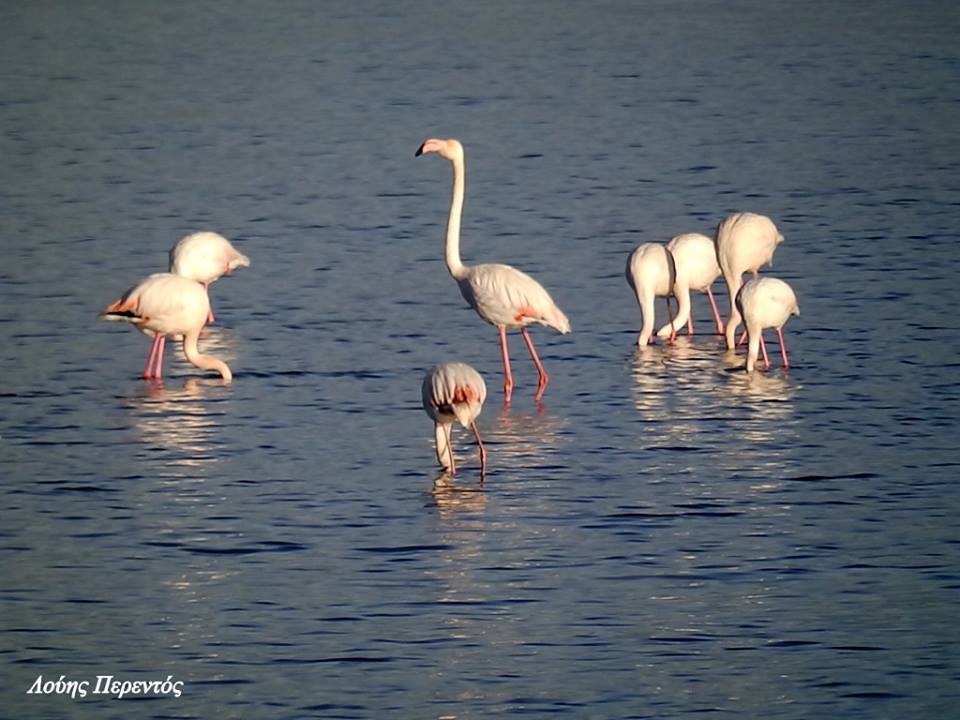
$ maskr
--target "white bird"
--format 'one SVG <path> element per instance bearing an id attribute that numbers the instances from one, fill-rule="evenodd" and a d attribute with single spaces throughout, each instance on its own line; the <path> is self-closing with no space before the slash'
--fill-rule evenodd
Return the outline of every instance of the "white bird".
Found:
<path id="1" fill-rule="evenodd" d="M 445 257 L 448 270 L 457 283 L 465 300 L 485 321 L 497 327 L 504 370 L 504 384 L 505 404 L 510 402 L 513 384 L 506 337 L 507 330 L 519 329 L 537 369 L 539 378 L 535 400 L 539 402 L 549 381 L 549 377 L 540 360 L 526 326 L 535 322 L 549 326 L 564 334 L 570 332 L 570 324 L 567 318 L 540 284 L 528 275 L 510 266 L 502 264 L 484 264 L 469 266 L 462 263 L 460 256 L 460 229 L 465 183 L 464 152 L 461 143 L 454 139 L 426 139 L 416 152 L 416 156 L 434 152 L 450 161 L 453 168 L 453 191 L 448 220 L 445 247 Z"/>
<path id="2" fill-rule="evenodd" d="M 166 336 L 183 335 L 183 351 L 187 360 L 198 368 L 217 371 L 225 381 L 232 381 L 232 372 L 226 363 L 214 357 L 200 354 L 198 347 L 198 340 L 201 330 L 206 323 L 210 307 L 206 289 L 201 283 L 171 273 L 155 273 L 126 291 L 120 299 L 108 305 L 99 316 L 103 319 L 127 321 L 146 334 L 160 339 L 152 346 L 143 369 L 143 377 L 147 379 L 160 378 L 162 374 L 163 349 Z"/>
<path id="3" fill-rule="evenodd" d="M 735 348 L 735 333 L 742 319 L 736 305 L 736 296 L 743 283 L 742 277 L 743 273 L 749 271 L 756 277 L 761 266 L 772 263 L 773 254 L 777 247 L 784 239 L 770 218 L 754 213 L 745 212 L 732 214 L 719 224 L 714 238 L 719 265 L 723 274 L 728 288 L 730 307 L 730 314 L 725 331 L 725 338 L 728 351 Z"/>
<path id="4" fill-rule="evenodd" d="M 459 362 L 450 362 L 435 366 L 426 373 L 422 385 L 422 401 L 424 409 L 434 422 L 437 461 L 454 476 L 456 469 L 451 439 L 452 424 L 457 421 L 464 427 L 472 430 L 479 446 L 481 467 L 481 481 L 485 476 L 486 452 L 475 423 L 486 397 L 486 386 L 480 374 L 469 365 Z"/>
<path id="5" fill-rule="evenodd" d="M 758 350 L 762 349 L 765 365 L 769 370 L 770 364 L 762 337 L 762 333 L 765 328 L 776 328 L 784 367 L 790 367 L 782 328 L 791 315 L 800 315 L 795 293 L 785 281 L 771 277 L 759 277 L 747 281 L 740 290 L 736 299 L 738 307 L 742 315 L 749 339 L 748 355 L 746 365 L 747 372 L 753 372 L 758 356 Z"/>
<path id="6" fill-rule="evenodd" d="M 202 283 L 205 288 L 224 275 L 240 267 L 250 267 L 250 259 L 238 251 L 226 238 L 215 232 L 204 231 L 190 234 L 178 241 L 169 252 L 169 272 Z M 215 319 L 211 310 L 208 320 L 211 322 Z"/>
<path id="7" fill-rule="evenodd" d="M 646 346 L 652 339 L 655 318 L 654 305 L 656 296 L 668 298 L 674 291 L 676 272 L 673 258 L 669 250 L 660 243 L 643 243 L 633 251 L 628 258 L 625 271 L 626 278 L 634 292 L 642 313 L 642 328 L 637 342 L 639 346 Z M 670 332 L 670 340 L 675 339 L 675 333 Z M 669 326 L 672 327 L 673 318 Z M 670 310 L 668 302 L 668 315 Z"/>
<path id="8" fill-rule="evenodd" d="M 678 302 L 678 311 L 672 322 L 663 326 L 657 333 L 658 337 L 673 335 L 686 323 L 689 335 L 694 333 L 691 311 L 690 290 L 697 290 L 706 294 L 710 302 L 716 324 L 718 336 L 723 334 L 723 326 L 711 288 L 712 284 L 721 273 L 713 240 L 701 233 L 687 233 L 673 237 L 665 246 L 674 259 L 676 276 L 674 292 Z"/>

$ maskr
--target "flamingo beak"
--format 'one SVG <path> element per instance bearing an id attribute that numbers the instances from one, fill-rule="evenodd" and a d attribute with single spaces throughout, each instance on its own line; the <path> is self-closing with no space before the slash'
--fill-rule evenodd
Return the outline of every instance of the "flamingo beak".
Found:
<path id="1" fill-rule="evenodd" d="M 418 148 L 415 153 L 415 157 L 419 157 L 423 154 L 424 148 L 426 141 L 420 145 Z"/>

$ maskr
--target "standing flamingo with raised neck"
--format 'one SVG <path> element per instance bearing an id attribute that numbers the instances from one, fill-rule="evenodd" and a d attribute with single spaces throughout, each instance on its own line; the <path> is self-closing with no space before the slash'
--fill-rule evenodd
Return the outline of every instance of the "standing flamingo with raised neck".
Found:
<path id="1" fill-rule="evenodd" d="M 198 348 L 198 340 L 201 330 L 206 323 L 210 307 L 206 288 L 200 283 L 171 273 L 157 273 L 150 276 L 126 291 L 120 299 L 108 305 L 100 315 L 101 319 L 127 321 L 143 332 L 160 340 L 152 345 L 141 375 L 146 379 L 159 379 L 162 375 L 162 365 L 165 337 L 182 335 L 184 357 L 197 368 L 217 371 L 225 381 L 232 381 L 232 372 L 226 363 L 214 357 L 201 354 Z"/>
<path id="2" fill-rule="evenodd" d="M 669 297 L 673 294 L 676 275 L 673 257 L 666 247 L 658 243 L 643 243 L 633 251 L 628 258 L 625 273 L 628 283 L 634 291 L 642 314 L 642 327 L 636 343 L 642 348 L 652 341 L 655 317 L 655 297 L 667 298 L 667 309 L 670 314 Z M 675 340 L 675 332 L 669 332 L 670 341 Z M 673 317 L 668 327 L 673 327 Z"/>
<path id="3" fill-rule="evenodd" d="M 709 299 L 716 325 L 718 335 L 723 335 L 724 330 L 712 291 L 711 286 L 721 272 L 717 259 L 714 242 L 708 236 L 698 233 L 688 233 L 674 236 L 665 246 L 674 259 L 676 276 L 674 292 L 678 302 L 677 314 L 670 323 L 664 325 L 657 333 L 657 337 L 666 337 L 675 334 L 686 323 L 689 335 L 694 333 L 691 309 L 690 290 L 696 290 L 705 293 Z"/>
<path id="4" fill-rule="evenodd" d="M 445 244 L 446 265 L 451 275 L 457 282 L 464 299 L 487 322 L 497 327 L 504 370 L 504 403 L 510 403 L 513 384 L 506 337 L 507 330 L 519 329 L 538 372 L 539 378 L 535 401 L 539 402 L 550 379 L 540 360 L 526 326 L 535 322 L 549 326 L 564 334 L 570 332 L 570 324 L 567 318 L 540 284 L 525 273 L 505 264 L 483 264 L 467 266 L 460 259 L 460 228 L 465 186 L 464 152 L 461 143 L 454 139 L 426 139 L 416 152 L 416 156 L 429 153 L 436 153 L 450 161 L 453 168 L 453 188 Z"/>
<path id="5" fill-rule="evenodd" d="M 732 350 L 735 346 L 735 333 L 741 321 L 741 316 L 736 304 L 736 296 L 743 283 L 742 276 L 747 270 L 757 277 L 760 267 L 766 264 L 772 264 L 773 255 L 777 247 L 784 239 L 771 219 L 763 215 L 747 212 L 731 214 L 719 224 L 714 238 L 718 262 L 727 284 L 730 307 L 730 316 L 726 325 L 725 334 L 727 349 Z"/>
<path id="6" fill-rule="evenodd" d="M 750 373 L 754 370 L 758 356 L 758 351 L 762 350 L 765 365 L 768 370 L 771 366 L 761 332 L 766 328 L 775 328 L 778 336 L 784 369 L 790 366 L 782 330 L 783 326 L 791 316 L 800 314 L 795 294 L 792 288 L 784 281 L 774 277 L 759 277 L 747 281 L 740 290 L 736 299 L 736 303 L 742 315 L 749 339 L 748 353 L 745 370 Z"/>
<path id="7" fill-rule="evenodd" d="M 456 468 L 451 439 L 452 424 L 457 421 L 464 427 L 472 430 L 479 446 L 481 467 L 481 482 L 485 476 L 486 466 L 486 453 L 476 423 L 486 397 L 486 387 L 482 377 L 474 368 L 462 362 L 451 362 L 435 366 L 426 373 L 422 385 L 422 398 L 423 408 L 434 423 L 436 458 L 452 477 L 456 472 Z"/>

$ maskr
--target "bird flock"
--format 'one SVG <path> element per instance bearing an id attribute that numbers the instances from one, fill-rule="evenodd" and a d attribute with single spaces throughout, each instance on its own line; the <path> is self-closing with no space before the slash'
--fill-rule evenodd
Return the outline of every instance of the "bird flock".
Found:
<path id="1" fill-rule="evenodd" d="M 762 335 L 764 329 L 776 329 L 784 368 L 790 366 L 782 329 L 791 315 L 800 315 L 795 293 L 784 280 L 758 275 L 761 267 L 772 263 L 773 253 L 784 238 L 769 217 L 749 212 L 731 214 L 720 223 L 712 239 L 696 232 L 678 235 L 665 244 L 643 242 L 628 255 L 625 275 L 641 309 L 642 325 L 637 342 L 642 348 L 660 338 L 672 343 L 683 326 L 693 335 L 690 294 L 693 289 L 708 295 L 718 335 L 722 335 L 729 351 L 748 338 L 746 372 L 754 372 L 761 352 L 766 369 L 771 366 Z M 185 359 L 198 368 L 218 372 L 225 383 L 232 381 L 232 371 L 223 360 L 198 352 L 198 340 L 205 325 L 215 319 L 209 299 L 209 285 L 237 268 L 249 266 L 251 261 L 222 236 L 213 232 L 198 232 L 185 236 L 169 251 L 169 272 L 151 274 L 104 308 L 100 318 L 127 322 L 154 339 L 141 376 L 153 380 L 161 378 L 165 338 L 182 339 Z M 460 258 L 460 228 L 465 189 L 464 147 L 458 140 L 429 138 L 420 145 L 414 156 L 436 154 L 452 163 L 453 185 L 445 241 L 445 262 L 465 301 L 483 320 L 497 328 L 503 371 L 504 405 L 510 404 L 514 386 L 506 332 L 518 329 L 539 375 L 534 400 L 540 402 L 550 380 L 527 328 L 537 322 L 564 334 L 571 332 L 570 321 L 539 282 L 511 265 L 492 263 L 465 265 Z M 454 422 L 473 432 L 479 448 L 481 482 L 486 474 L 486 452 L 476 422 L 488 393 L 483 378 L 472 366 L 462 362 L 447 362 L 434 366 L 423 376 L 422 406 L 433 422 L 437 463 L 452 477 L 456 472 L 451 432 Z M 723 324 L 710 286 L 722 273 L 730 301 L 728 321 Z M 669 321 L 655 331 L 654 301 L 659 297 L 665 298 Z M 741 323 L 746 327 L 738 342 L 735 335 Z M 677 315 L 673 315 L 670 298 L 677 299 Z M 743 275 L 748 272 L 754 276 L 744 284 Z"/>

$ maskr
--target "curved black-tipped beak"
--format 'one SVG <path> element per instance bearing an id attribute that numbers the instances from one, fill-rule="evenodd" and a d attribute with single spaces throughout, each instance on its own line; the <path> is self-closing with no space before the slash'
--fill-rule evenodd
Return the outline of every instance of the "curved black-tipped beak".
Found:
<path id="1" fill-rule="evenodd" d="M 425 143 L 424 143 L 416 150 L 415 155 L 415 157 L 419 157 L 423 154 L 423 150 Z"/>

